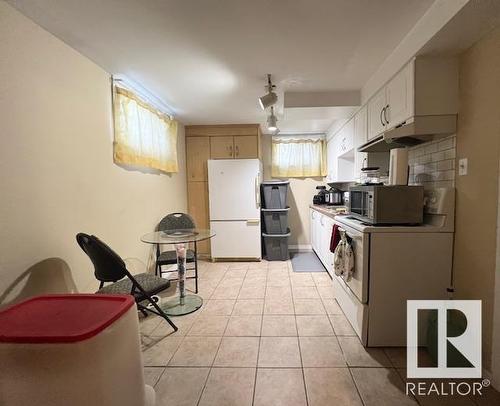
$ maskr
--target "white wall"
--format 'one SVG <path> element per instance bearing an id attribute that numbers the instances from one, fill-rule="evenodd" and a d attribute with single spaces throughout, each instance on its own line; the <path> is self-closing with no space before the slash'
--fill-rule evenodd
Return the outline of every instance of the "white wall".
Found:
<path id="1" fill-rule="evenodd" d="M 176 174 L 149 173 L 124 169 L 112 163 L 112 124 L 110 78 L 108 73 L 4 3 L 0 1 L 0 203 L 0 304 L 12 299 L 24 282 L 20 284 L 6 297 L 5 292 L 31 265 L 50 257 L 58 257 L 67 263 L 79 291 L 94 291 L 96 286 L 91 263 L 76 244 L 75 234 L 81 231 L 95 234 L 107 242 L 123 257 L 135 257 L 147 263 L 150 248 L 139 241 L 141 235 L 152 230 L 159 219 L 168 212 L 186 210 L 186 187 L 184 153 L 184 129 L 180 127 L 178 150 L 180 172 Z"/>

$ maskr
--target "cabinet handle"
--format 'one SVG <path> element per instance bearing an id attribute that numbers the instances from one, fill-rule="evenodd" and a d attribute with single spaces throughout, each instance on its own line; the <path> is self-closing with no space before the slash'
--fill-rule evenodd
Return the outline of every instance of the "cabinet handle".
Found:
<path id="1" fill-rule="evenodd" d="M 382 116 L 385 110 L 385 106 L 380 112 L 380 121 L 383 126 L 385 126 L 385 124 L 383 120 Z"/>
<path id="2" fill-rule="evenodd" d="M 389 110 L 389 105 L 388 105 L 383 109 L 384 115 L 383 113 L 384 117 L 384 118 L 386 122 L 386 124 L 389 124 L 389 120 L 387 118 L 387 113 L 386 115 L 388 108 Z"/>
<path id="3" fill-rule="evenodd" d="M 321 226 L 324 226 L 324 223 L 323 222 L 324 216 L 321 216 L 320 218 L 320 222 Z"/>
<path id="4" fill-rule="evenodd" d="M 235 149 L 235 156 L 239 156 L 239 148 L 236 144 Z"/>
<path id="5" fill-rule="evenodd" d="M 232 157 L 233 155 L 233 147 L 231 144 L 229 147 L 229 156 Z"/>

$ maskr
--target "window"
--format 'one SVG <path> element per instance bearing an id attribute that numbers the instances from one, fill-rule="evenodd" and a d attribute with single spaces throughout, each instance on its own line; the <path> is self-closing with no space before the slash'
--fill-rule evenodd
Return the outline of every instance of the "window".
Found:
<path id="1" fill-rule="evenodd" d="M 306 137 L 272 137 L 272 177 L 317 177 L 326 175 L 326 161 L 324 143 L 324 139 L 320 138 Z"/>
<path id="2" fill-rule="evenodd" d="M 177 147 L 177 122 L 139 97 L 133 92 L 119 86 L 113 86 L 114 122 L 114 163 L 151 168 L 166 172 L 178 172 Z"/>

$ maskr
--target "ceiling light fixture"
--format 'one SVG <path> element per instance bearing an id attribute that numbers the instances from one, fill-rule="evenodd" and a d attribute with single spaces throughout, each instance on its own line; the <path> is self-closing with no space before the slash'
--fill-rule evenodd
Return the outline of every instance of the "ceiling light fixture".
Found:
<path id="1" fill-rule="evenodd" d="M 267 126 L 268 130 L 272 132 L 276 132 L 279 131 L 277 125 L 277 118 L 274 114 L 274 109 L 275 108 L 271 107 L 271 115 L 268 116 L 267 121 Z"/>
<path id="2" fill-rule="evenodd" d="M 264 110 L 269 107 L 273 106 L 277 102 L 278 98 L 276 94 L 272 91 L 276 86 L 272 84 L 271 79 L 271 74 L 267 74 L 268 82 L 266 88 L 268 92 L 267 94 L 259 98 L 259 103 L 260 107 Z"/>

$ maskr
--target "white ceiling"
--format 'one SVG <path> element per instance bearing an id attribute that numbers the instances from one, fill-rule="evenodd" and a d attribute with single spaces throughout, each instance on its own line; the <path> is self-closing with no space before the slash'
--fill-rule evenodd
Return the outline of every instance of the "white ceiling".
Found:
<path id="1" fill-rule="evenodd" d="M 167 103 L 183 124 L 238 123 L 265 123 L 265 113 L 258 107 L 257 97 L 263 94 L 266 74 L 272 73 L 283 102 L 283 92 L 313 92 L 359 90 L 429 7 L 434 0 L 201 0 L 146 0 L 7 0 L 23 13 L 113 74 L 122 74 L 141 84 Z M 349 108 L 344 107 L 329 111 L 319 109 L 316 117 L 311 109 L 305 113 L 280 109 L 280 127 L 282 132 L 323 132 Z"/>

